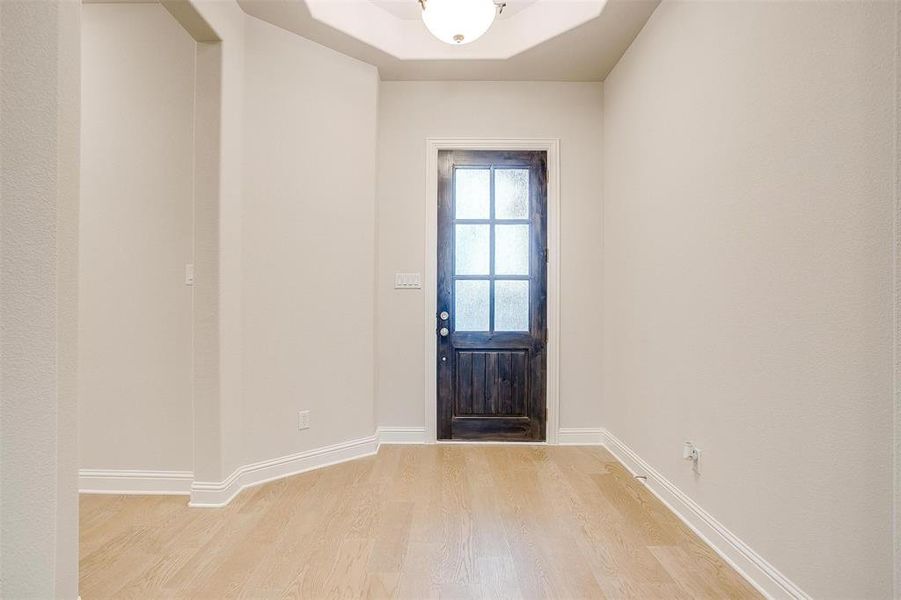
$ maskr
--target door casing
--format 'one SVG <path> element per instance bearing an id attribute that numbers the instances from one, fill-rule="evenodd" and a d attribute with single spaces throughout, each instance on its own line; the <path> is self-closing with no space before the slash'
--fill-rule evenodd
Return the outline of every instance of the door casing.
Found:
<path id="1" fill-rule="evenodd" d="M 560 327 L 559 292 L 560 221 L 559 170 L 560 161 L 559 138 L 427 138 L 426 144 L 425 245 L 425 268 L 423 273 L 425 372 L 424 406 L 425 426 L 424 441 L 431 444 L 437 442 L 437 348 L 435 342 L 435 314 L 437 307 L 437 236 L 438 152 L 444 150 L 530 150 L 547 152 L 548 267 L 547 280 L 547 321 L 548 325 L 547 358 L 547 391 L 546 444 L 556 444 L 558 439 L 559 421 L 559 333 Z M 505 442 L 479 442 L 484 443 L 509 443 Z"/>

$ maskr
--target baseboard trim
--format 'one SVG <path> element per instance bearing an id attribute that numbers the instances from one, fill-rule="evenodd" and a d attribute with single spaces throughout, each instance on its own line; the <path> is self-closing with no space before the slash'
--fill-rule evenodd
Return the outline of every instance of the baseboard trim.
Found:
<path id="1" fill-rule="evenodd" d="M 646 476 L 645 484 L 665 505 L 728 563 L 766 597 L 773 599 L 787 599 L 810 600 L 811 597 L 730 531 L 725 526 L 644 460 L 630 448 L 605 429 L 602 433 L 604 446 L 633 474 Z"/>
<path id="2" fill-rule="evenodd" d="M 557 441 L 558 445 L 602 445 L 604 441 L 604 432 L 603 428 L 559 428 L 557 436 Z"/>
<path id="3" fill-rule="evenodd" d="M 242 490 L 275 480 L 312 470 L 376 454 L 379 444 L 378 435 L 373 435 L 286 456 L 242 466 L 222 482 L 211 482 L 195 481 L 190 486 L 190 507 L 216 508 L 226 506 Z"/>
<path id="4" fill-rule="evenodd" d="M 426 433 L 424 427 L 378 427 L 377 433 L 379 444 L 422 444 L 426 443 Z"/>
<path id="5" fill-rule="evenodd" d="M 189 495 L 194 473 L 188 471 L 158 471 L 124 470 L 79 469 L 79 493 L 84 494 L 148 495 Z"/>

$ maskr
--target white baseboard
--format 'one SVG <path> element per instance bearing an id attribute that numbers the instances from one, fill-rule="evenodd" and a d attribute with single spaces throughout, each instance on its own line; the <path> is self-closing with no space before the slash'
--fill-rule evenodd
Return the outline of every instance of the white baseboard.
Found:
<path id="1" fill-rule="evenodd" d="M 699 505 L 607 430 L 602 432 L 604 445 L 632 474 L 647 476 L 646 486 L 677 516 L 728 563 L 765 596 L 772 599 L 795 599 L 810 600 L 809 596 Z"/>
<path id="2" fill-rule="evenodd" d="M 379 446 L 378 435 L 365 437 L 240 467 L 225 480 L 220 482 L 210 482 L 194 481 L 190 487 L 191 498 L 189 504 L 193 507 L 224 507 L 243 489 L 311 470 L 375 454 Z"/>
<path id="3" fill-rule="evenodd" d="M 122 470 L 79 469 L 79 492 L 83 494 L 156 495 L 186 495 L 190 493 L 190 489 L 193 478 L 193 473 L 189 471 L 156 471 Z"/>
<path id="4" fill-rule="evenodd" d="M 421 444 L 426 443 L 425 437 L 426 433 L 424 427 L 379 427 L 377 433 L 379 444 Z"/>
<path id="5" fill-rule="evenodd" d="M 557 436 L 557 441 L 558 445 L 602 445 L 604 441 L 604 432 L 603 428 L 559 428 Z"/>

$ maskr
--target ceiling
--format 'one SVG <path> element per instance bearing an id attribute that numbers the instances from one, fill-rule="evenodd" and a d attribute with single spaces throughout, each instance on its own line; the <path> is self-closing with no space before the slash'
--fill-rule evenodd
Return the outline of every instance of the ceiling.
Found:
<path id="1" fill-rule="evenodd" d="M 658 4 L 660 0 L 507 0 L 507 6 L 486 34 L 475 42 L 461 46 L 444 44 L 431 36 L 422 24 L 417 0 L 237 0 L 246 13 L 377 67 L 382 80 L 489 80 L 602 81 L 631 43 Z"/>
<path id="2" fill-rule="evenodd" d="M 421 8 L 417 1 L 399 0 L 370 0 L 371 3 L 388 12 L 400 19 L 421 21 Z M 525 8 L 535 3 L 538 0 L 507 0 L 504 10 L 498 15 L 497 19 L 508 19 Z"/>

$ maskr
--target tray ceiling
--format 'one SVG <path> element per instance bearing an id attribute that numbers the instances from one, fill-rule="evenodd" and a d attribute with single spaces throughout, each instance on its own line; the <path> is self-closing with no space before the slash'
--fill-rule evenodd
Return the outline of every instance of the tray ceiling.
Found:
<path id="1" fill-rule="evenodd" d="M 547 80 L 598 81 L 603 79 L 646 22 L 660 0 L 507 0 L 507 6 L 486 34 L 470 44 L 459 46 L 448 45 L 432 37 L 421 21 L 418 2 L 412 0 L 238 0 L 244 11 L 253 16 L 378 67 L 383 80 L 447 79 L 452 80 Z"/>

